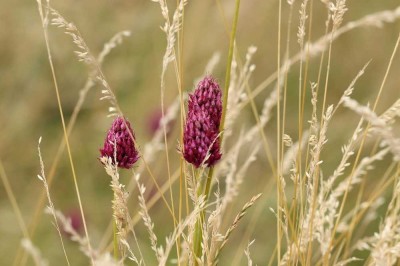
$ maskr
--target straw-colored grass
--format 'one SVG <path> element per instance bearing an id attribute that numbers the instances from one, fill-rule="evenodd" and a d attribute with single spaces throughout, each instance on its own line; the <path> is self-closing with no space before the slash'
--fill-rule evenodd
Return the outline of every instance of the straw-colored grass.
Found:
<path id="1" fill-rule="evenodd" d="M 137 4 L 142 16 L 134 22 L 149 25 L 145 32 L 130 24 L 121 26 L 131 29 L 116 33 L 96 56 L 95 36 L 101 35 L 101 30 L 119 32 L 120 23 L 107 23 L 107 13 L 114 8 L 121 13 L 121 21 L 130 21 L 116 4 L 106 12 L 95 6 L 104 17 L 94 31 L 80 30 L 92 17 L 80 7 L 73 12 L 66 6 L 56 2 L 37 0 L 39 29 L 43 63 L 48 67 L 37 73 L 53 91 L 37 105 L 51 106 L 62 138 L 54 142 L 47 132 L 51 127 L 41 127 L 44 142 L 38 147 L 39 159 L 32 159 L 39 175 L 30 173 L 29 185 L 35 187 L 27 193 L 14 183 L 7 171 L 11 161 L 5 159 L 6 153 L 0 153 L 0 176 L 6 192 L 3 206 L 10 205 L 18 233 L 12 235 L 18 242 L 10 249 L 1 244 L 9 258 L 0 259 L 0 264 L 29 265 L 342 265 L 400 265 L 400 98 L 398 81 L 400 35 L 398 31 L 400 8 L 387 0 L 380 3 L 381 8 L 340 0 L 217 1 L 213 2 L 180 0 L 175 1 L 155 0 Z M 217 141 L 221 142 L 222 158 L 215 166 L 208 167 L 203 163 L 198 169 L 184 160 L 183 151 L 188 94 L 205 75 L 213 75 L 222 87 L 222 116 Z M 131 171 L 117 168 L 117 140 L 113 158 L 100 157 L 98 152 L 111 118 L 116 116 L 128 117 L 136 134 L 128 132 L 141 158 Z M 146 132 L 143 125 L 148 122 L 147 116 L 156 104 L 161 114 L 158 128 L 153 132 Z M 78 211 L 78 225 L 63 210 L 69 205 Z M 155 42 L 146 41 L 138 52 L 134 44 L 154 32 Z M 69 67 L 82 69 L 83 75 L 75 80 L 70 76 Z M 73 61 L 63 62 L 63 53 L 76 58 L 80 65 Z M 18 166 L 30 163 L 19 155 Z M 135 71 L 128 65 L 140 59 Z M 83 84 L 80 92 L 71 88 Z M 70 49 L 64 52 L 59 43 Z M 43 167 L 51 164 L 49 172 Z M 37 119 L 46 119 L 42 113 Z"/>

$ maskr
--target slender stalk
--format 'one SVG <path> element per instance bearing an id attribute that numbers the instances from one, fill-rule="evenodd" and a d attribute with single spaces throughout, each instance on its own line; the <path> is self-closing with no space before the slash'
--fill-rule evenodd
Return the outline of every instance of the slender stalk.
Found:
<path id="1" fill-rule="evenodd" d="M 203 239 L 202 234 L 202 226 L 204 219 L 204 212 L 201 212 L 199 217 L 196 222 L 193 242 L 194 244 L 193 249 L 195 256 L 195 260 L 194 264 L 197 265 L 197 258 L 201 256 L 201 244 Z M 196 172 L 195 170 L 195 179 L 196 181 L 200 179 L 201 177 L 201 171 L 197 170 Z M 200 196 L 202 195 L 202 189 L 201 184 L 200 186 L 197 190 L 197 195 Z M 211 171 L 212 167 L 210 170 Z"/>
<path id="2" fill-rule="evenodd" d="M 114 219 L 113 226 L 113 238 L 114 256 L 115 261 L 118 261 L 119 259 L 118 244 L 117 229 L 116 222 Z"/>
<path id="3" fill-rule="evenodd" d="M 280 97 L 281 91 L 280 93 L 281 71 L 281 30 L 282 4 L 282 0 L 279 0 L 278 25 L 278 34 L 277 39 L 278 37 L 277 50 L 277 89 L 278 87 L 277 98 L 277 143 L 281 143 L 282 136 L 281 125 L 281 108 L 280 101 L 281 101 Z M 281 243 L 282 229 L 280 224 L 281 218 L 281 197 L 280 193 L 281 189 L 281 184 L 280 180 L 282 163 L 280 159 L 281 157 L 281 149 L 280 145 L 277 145 L 277 172 L 276 178 L 277 192 L 277 262 L 280 266 L 281 252 Z"/>
<path id="4" fill-rule="evenodd" d="M 226 71 L 225 84 L 223 96 L 223 105 L 221 121 L 219 131 L 221 132 L 220 137 L 220 143 L 222 144 L 224 134 L 223 130 L 225 121 L 228 99 L 230 82 L 231 68 L 233 56 L 234 46 L 234 42 L 236 34 L 237 24 L 239 12 L 240 0 L 236 0 L 235 13 L 231 34 L 229 51 Z M 204 194 L 206 196 L 205 201 L 207 202 L 210 192 L 211 183 L 214 171 L 214 167 L 210 167 L 209 173 L 207 179 Z"/>
<path id="5" fill-rule="evenodd" d="M 85 235 L 87 240 L 88 250 L 90 251 L 92 250 L 91 246 L 84 213 L 81 199 L 75 171 L 74 163 L 68 137 L 66 125 L 64 118 L 63 110 L 60 97 L 58 84 L 55 71 L 55 68 L 53 64 L 51 51 L 49 42 L 48 31 L 47 22 L 48 24 L 48 7 L 46 7 L 45 15 L 43 12 L 43 7 L 40 0 L 38 1 L 38 5 L 40 17 L 42 22 L 42 25 L 48 58 L 49 63 L 53 80 L 54 87 L 56 95 L 59 112 L 62 124 L 63 131 L 69 160 L 75 189 L 79 205 L 81 215 L 83 223 Z M 91 261 L 92 265 L 95 265 L 92 256 Z"/>
<path id="6" fill-rule="evenodd" d="M 236 0 L 235 5 L 235 11 L 230 39 L 230 43 L 229 47 L 228 58 L 226 69 L 225 84 L 223 96 L 223 105 L 221 121 L 219 130 L 221 133 L 220 138 L 220 142 L 222 145 L 223 137 L 223 131 L 227 109 L 227 105 L 228 101 L 231 71 L 231 67 L 233 58 L 234 48 L 238 18 L 239 14 L 240 0 Z M 195 256 L 198 257 L 202 254 L 201 253 L 202 231 L 201 227 L 205 216 L 204 210 L 200 212 L 200 216 L 196 224 L 195 229 L 194 248 Z M 204 191 L 205 199 L 206 204 L 209 197 L 214 168 L 210 167 L 207 178 Z M 197 265 L 197 262 L 194 263 Z"/>
<path id="7" fill-rule="evenodd" d="M 202 226 L 204 219 L 204 212 L 201 212 L 199 217 L 195 225 L 194 242 L 194 248 L 195 260 L 194 265 L 198 265 L 197 260 L 197 258 L 201 256 L 201 244 L 203 240 L 202 231 Z"/>
<path id="8" fill-rule="evenodd" d="M 11 185 L 5 171 L 2 161 L 0 159 L 0 177 L 4 186 L 7 196 L 10 202 L 17 219 L 17 222 L 24 237 L 25 238 L 30 239 L 28 231 L 24 220 L 20 209 L 14 193 L 12 189 Z"/>
<path id="9" fill-rule="evenodd" d="M 348 188 L 350 184 L 354 174 L 354 172 L 359 161 L 363 150 L 369 128 L 372 126 L 368 123 L 364 132 L 359 149 L 356 156 L 354 165 L 351 171 L 350 177 L 349 179 L 348 186 L 343 196 L 343 197 L 336 220 L 331 236 L 331 240 L 329 244 L 329 251 L 333 245 L 334 236 L 336 232 L 338 226 L 344 209 L 344 205 L 347 199 L 348 193 L 349 192 Z M 389 61 L 384 77 L 380 86 L 378 94 L 375 100 L 374 105 L 372 111 L 375 112 L 381 96 L 383 90 L 386 83 L 387 78 L 392 66 L 393 60 L 400 44 L 400 32 L 397 39 L 397 40 Z M 325 264 L 329 263 L 328 251 L 324 256 L 324 260 Z"/>
<path id="10" fill-rule="evenodd" d="M 237 25 L 239 13 L 240 0 L 236 0 L 235 5 L 235 13 L 232 28 L 230 39 L 230 44 L 229 48 L 228 59 L 226 69 L 225 84 L 223 96 L 223 100 L 222 104 L 223 104 L 222 116 L 219 130 L 222 131 L 220 138 L 220 142 L 222 143 L 223 137 L 223 132 L 226 114 L 227 110 L 227 106 L 229 94 L 229 90 L 231 75 L 231 67 L 233 58 L 234 48 L 234 44 L 235 42 Z"/>
<path id="11" fill-rule="evenodd" d="M 205 216 L 204 211 L 201 211 L 200 216 L 195 226 L 194 249 L 196 256 L 199 256 L 201 251 L 202 233 L 202 226 Z M 205 201 L 206 203 L 210 195 L 211 180 L 213 175 L 214 169 L 212 166 L 209 170 L 207 178 L 204 193 L 205 197 Z M 199 190 L 199 195 L 201 195 L 201 193 L 202 189 Z"/>
<path id="12" fill-rule="evenodd" d="M 175 55 L 176 60 L 174 62 L 175 69 L 180 100 L 181 107 L 180 116 L 181 125 L 180 128 L 180 142 L 183 143 L 183 129 L 185 113 L 184 109 L 183 88 L 183 62 L 184 32 L 184 28 L 185 8 L 182 11 L 181 25 L 180 29 L 177 33 L 177 51 L 178 57 Z M 180 167 L 179 190 L 179 200 L 178 215 L 178 219 L 180 222 L 182 218 L 183 200 L 183 192 L 188 190 L 186 189 L 184 190 L 183 186 L 187 187 L 186 179 L 184 176 L 184 161 L 182 157 L 180 159 Z M 180 242 L 180 238 L 178 238 L 176 243 L 177 257 L 178 261 L 180 261 L 180 248 L 181 244 Z M 189 204 L 186 204 L 187 214 L 189 213 Z M 186 203 L 190 202 L 186 193 Z M 172 185 L 170 176 L 169 181 L 171 187 Z M 177 6 L 179 6 L 179 0 L 176 1 Z M 176 55 L 175 47 L 174 52 Z M 171 195 L 171 201 L 172 199 L 172 193 Z M 172 189 L 169 190 L 172 191 Z"/>
<path id="13" fill-rule="evenodd" d="M 79 92 L 79 97 L 76 103 L 71 116 L 68 122 L 67 129 L 67 134 L 69 137 L 75 125 L 78 116 L 88 93 L 94 86 L 95 82 L 92 77 L 96 75 L 93 70 L 89 75 L 83 88 Z M 37 202 L 34 213 L 33 218 L 29 226 L 29 231 L 32 239 L 33 239 L 38 224 L 42 216 L 42 210 L 44 206 L 46 199 L 46 191 L 43 190 Z M 60 142 L 55 156 L 49 172 L 47 180 L 50 189 L 55 176 L 56 170 L 60 161 L 61 157 L 64 152 L 65 148 L 65 139 L 62 137 Z M 111 50 L 109 50 L 110 45 L 114 44 L 115 40 L 114 39 L 117 35 L 121 36 L 121 32 L 113 36 L 104 46 L 102 51 L 98 54 L 97 59 L 98 60 L 100 67 L 103 62 L 105 58 Z M 26 263 L 22 263 L 23 266 Z"/>

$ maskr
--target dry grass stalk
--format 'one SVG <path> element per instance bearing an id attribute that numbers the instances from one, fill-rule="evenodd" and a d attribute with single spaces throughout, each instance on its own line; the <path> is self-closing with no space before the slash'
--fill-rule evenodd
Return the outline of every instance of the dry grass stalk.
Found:
<path id="1" fill-rule="evenodd" d="M 351 258 L 338 262 L 333 265 L 338 266 L 344 266 L 350 264 L 350 263 L 358 261 L 362 261 L 362 259 L 354 257 L 351 257 Z"/>
<path id="2" fill-rule="evenodd" d="M 198 202 L 194 207 L 193 211 L 182 221 L 178 223 L 174 230 L 170 236 L 166 238 L 166 247 L 162 255 L 159 265 L 161 266 L 166 265 L 167 260 L 170 253 L 176 241 L 183 233 L 186 228 L 194 228 L 194 226 L 200 213 L 205 207 L 205 200 L 204 196 L 200 196 Z M 192 244 L 189 246 L 193 246 Z"/>
<path id="3" fill-rule="evenodd" d="M 358 249 L 370 251 L 370 261 L 368 265 L 377 265 L 381 266 L 386 265 L 394 265 L 400 256 L 400 234 L 399 236 L 400 228 L 400 193 L 399 172 L 397 169 L 396 176 L 396 183 L 390 203 L 389 203 L 386 216 L 382 222 L 379 231 L 372 236 L 362 240 L 357 243 Z"/>
<path id="4" fill-rule="evenodd" d="M 127 256 L 126 251 L 126 247 L 129 247 L 127 240 L 128 235 L 131 230 L 133 234 L 137 243 L 135 232 L 134 232 L 130 224 L 131 219 L 129 214 L 129 210 L 127 206 L 128 194 L 125 190 L 124 186 L 119 181 L 119 174 L 117 164 L 113 164 L 111 157 L 101 157 L 100 160 L 103 164 L 107 174 L 111 177 L 111 183 L 110 185 L 113 191 L 114 195 L 112 202 L 113 215 L 116 225 L 117 229 L 118 241 L 118 245 L 120 253 L 123 259 Z M 136 256 L 130 256 L 136 259 Z M 114 150 L 116 154 L 116 146 Z M 139 247 L 139 251 L 141 255 L 141 252 Z M 116 143 L 113 144 L 116 145 Z"/>
<path id="5" fill-rule="evenodd" d="M 252 266 L 253 264 L 253 262 L 250 255 L 250 246 L 254 244 L 255 240 L 252 240 L 252 241 L 248 243 L 247 247 L 244 252 L 246 256 L 248 264 L 248 266 Z"/>
<path id="6" fill-rule="evenodd" d="M 348 9 L 346 7 L 346 0 L 336 0 L 336 4 L 333 4 L 331 1 L 328 6 L 331 13 L 331 15 L 333 23 L 333 28 L 334 30 L 338 28 L 341 24 L 343 20 L 343 17 L 345 13 Z"/>
<path id="7" fill-rule="evenodd" d="M 99 99 L 102 100 L 108 100 L 111 105 L 108 109 L 109 109 L 109 116 L 114 116 L 118 115 L 122 116 L 122 112 L 118 104 L 117 100 L 113 91 L 110 86 L 106 80 L 105 76 L 102 71 L 100 65 L 104 57 L 111 49 L 115 47 L 116 43 L 121 42 L 123 34 L 125 36 L 130 35 L 126 31 L 116 35 L 111 42 L 107 43 L 102 53 L 99 57 L 100 61 L 95 58 L 77 28 L 72 22 L 68 22 L 58 11 L 52 8 L 48 4 L 47 8 L 51 13 L 53 17 L 51 21 L 52 25 L 61 28 L 65 29 L 65 33 L 71 37 L 74 43 L 79 50 L 75 52 L 79 60 L 86 63 L 87 65 L 91 67 L 91 73 L 95 78 L 97 82 L 105 88 L 101 91 L 104 96 Z"/>
<path id="8" fill-rule="evenodd" d="M 79 97 L 76 103 L 72 114 L 67 126 L 67 135 L 69 136 L 74 126 L 79 113 L 81 111 L 82 107 L 87 95 L 91 88 L 96 84 L 94 79 L 95 73 L 93 72 L 88 74 L 89 75 L 83 87 L 79 92 Z M 115 34 L 109 41 L 105 43 L 102 50 L 98 56 L 97 59 L 100 65 L 104 62 L 104 60 L 109 53 L 115 48 L 123 42 L 124 38 L 130 36 L 130 31 L 123 31 Z M 62 139 L 60 143 L 52 165 L 49 172 L 48 184 L 51 188 L 52 183 L 55 173 L 57 167 L 61 156 L 65 148 L 65 139 Z M 46 196 L 46 192 L 44 191 L 41 196 L 35 209 L 34 219 L 30 227 L 33 235 L 40 218 L 39 214 L 45 202 Z"/>
<path id="9" fill-rule="evenodd" d="M 234 162 L 230 166 L 231 171 L 228 172 L 226 179 L 226 192 L 222 198 L 221 207 L 221 214 L 220 218 L 221 218 L 229 203 L 233 201 L 235 197 L 239 194 L 239 188 L 243 181 L 246 173 L 251 164 L 256 160 L 256 155 L 259 151 L 259 147 L 254 147 L 250 155 L 248 155 L 246 161 L 241 164 L 239 169 L 235 168 L 238 163 L 237 161 Z M 236 159 L 237 160 L 237 156 Z"/>
<path id="10" fill-rule="evenodd" d="M 70 239 L 78 244 L 81 251 L 89 258 L 93 258 L 94 265 L 97 266 L 103 265 L 118 266 L 122 264 L 114 260 L 108 252 L 102 253 L 95 249 L 89 249 L 87 244 L 88 240 L 85 236 L 81 236 L 73 227 L 70 218 L 65 217 L 63 213 L 55 209 L 55 214 L 59 223 L 61 224 L 62 229 L 65 233 L 69 235 Z M 45 212 L 52 215 L 51 211 L 48 208 Z M 137 264 L 140 265 L 137 261 L 136 257 L 135 257 Z"/>
<path id="11" fill-rule="evenodd" d="M 154 251 L 158 262 L 160 263 L 162 254 L 163 254 L 163 248 L 162 246 L 158 247 L 157 244 L 157 237 L 154 231 L 154 224 L 152 221 L 147 209 L 146 204 L 144 197 L 144 194 L 146 189 L 144 185 L 139 183 L 139 181 L 140 175 L 136 175 L 135 180 L 136 181 L 139 192 L 138 196 L 140 209 L 141 209 L 139 213 L 141 216 L 149 234 L 151 245 L 152 250 Z"/>
<path id="12" fill-rule="evenodd" d="M 24 238 L 30 240 L 30 238 L 28 230 L 23 217 L 22 214 L 21 210 L 18 205 L 17 199 L 14 193 L 3 165 L 3 163 L 0 159 L 0 177 L 4 187 L 6 191 L 7 196 L 10 201 L 11 204 L 14 212 L 16 216 L 18 224 L 20 228 Z"/>
<path id="13" fill-rule="evenodd" d="M 381 206 L 385 203 L 385 199 L 383 197 L 379 197 L 373 202 L 364 201 L 355 208 L 347 213 L 348 214 L 344 215 L 339 224 L 337 228 L 337 232 L 339 233 L 343 233 L 347 232 L 351 229 L 350 225 L 351 219 L 355 217 L 358 213 L 365 212 L 365 214 L 364 218 L 359 226 L 363 226 L 364 227 L 379 217 L 378 212 L 378 208 L 383 207 Z M 357 247 L 352 247 L 353 252 L 356 248 Z"/>
<path id="14" fill-rule="evenodd" d="M 75 189 L 83 222 L 83 224 L 86 236 L 89 240 L 89 238 L 86 222 L 84 215 L 79 189 L 76 176 L 74 164 L 72 156 L 65 122 L 59 89 L 58 82 L 56 75 L 55 68 L 53 63 L 48 34 L 49 13 L 50 11 L 49 0 L 46 1 L 46 6 L 43 5 L 41 0 L 37 0 L 38 8 L 39 13 L 43 30 L 43 31 L 50 68 L 56 94 L 58 108 L 62 125 L 64 138 L 68 152 L 69 162 L 71 168 Z M 88 241 L 88 248 L 91 249 L 90 241 Z M 93 259 L 92 262 L 93 265 Z"/>
<path id="15" fill-rule="evenodd" d="M 289 71 L 292 66 L 307 56 L 310 58 L 317 56 L 326 51 L 327 48 L 331 40 L 335 40 L 342 35 L 348 32 L 361 27 L 376 27 L 381 28 L 387 23 L 393 23 L 400 18 L 400 5 L 398 7 L 392 10 L 387 10 L 369 14 L 357 20 L 349 22 L 332 33 L 328 33 L 324 35 L 314 42 L 313 43 L 309 42 L 305 44 L 305 49 L 292 57 L 284 61 L 281 67 L 283 71 Z M 263 81 L 254 89 L 252 94 L 248 97 L 254 98 L 261 92 L 267 88 L 267 86 L 274 82 L 277 78 L 277 71 Z M 247 105 L 249 101 L 246 101 L 242 103 L 241 109 L 246 105 Z"/>
<path id="16" fill-rule="evenodd" d="M 161 151 L 165 148 L 164 143 L 164 137 L 163 128 L 168 125 L 176 119 L 178 112 L 180 108 L 180 100 L 178 96 L 170 106 L 169 106 L 164 115 L 160 120 L 160 127 L 156 131 L 152 139 L 144 145 L 143 152 L 143 157 L 145 157 L 147 162 L 149 163 L 153 162 L 156 157 L 157 152 Z M 142 168 L 135 172 L 141 173 Z M 133 180 L 130 182 L 135 183 Z"/>
<path id="17" fill-rule="evenodd" d="M 385 147 L 389 147 L 394 157 L 395 162 L 400 160 L 400 138 L 395 137 L 391 127 L 386 124 L 384 120 L 380 119 L 368 106 L 363 106 L 358 103 L 354 100 L 350 98 L 345 98 L 344 101 L 345 106 L 354 111 L 358 114 L 364 117 L 374 128 L 373 132 L 382 138 L 381 144 Z"/>
<path id="18" fill-rule="evenodd" d="M 30 254 L 34 261 L 36 266 L 45 266 L 49 265 L 47 261 L 43 258 L 41 253 L 39 249 L 33 245 L 31 241 L 28 239 L 24 238 L 21 242 L 22 247 Z"/>
<path id="19" fill-rule="evenodd" d="M 232 126 L 240 113 L 240 108 L 237 108 L 237 106 L 242 104 L 246 100 L 248 96 L 246 94 L 245 89 L 251 76 L 255 70 L 255 66 L 252 62 L 252 59 L 258 48 L 254 46 L 250 46 L 247 50 L 243 67 L 239 67 L 237 60 L 235 55 L 233 58 L 231 68 L 230 84 L 229 91 L 230 95 L 228 99 L 227 108 L 227 114 L 224 127 L 224 137 L 229 137 L 232 133 Z"/>
<path id="20" fill-rule="evenodd" d="M 306 34 L 305 30 L 306 22 L 308 16 L 306 12 L 308 1 L 309 0 L 303 0 L 302 4 L 301 2 L 301 7 L 299 12 L 300 16 L 300 24 L 298 27 L 297 37 L 298 39 L 297 41 L 302 49 L 303 49 L 304 43 L 304 38 Z"/>
<path id="21" fill-rule="evenodd" d="M 194 256 L 192 250 L 193 242 L 193 238 L 190 234 L 185 236 L 185 228 L 190 233 L 194 231 L 194 227 L 198 216 L 205 207 L 204 196 L 200 196 L 192 212 L 187 215 L 185 219 L 177 223 L 173 231 L 166 239 L 165 249 L 161 246 L 155 246 L 157 251 L 156 255 L 159 256 L 159 260 L 158 265 L 163 266 L 167 264 L 168 258 L 171 251 L 175 245 L 178 238 L 182 237 L 184 241 L 181 243 L 182 253 L 178 260 L 176 259 L 171 259 L 171 262 L 182 263 L 188 263 L 188 261 L 192 264 L 194 261 Z M 150 227 L 152 232 L 154 226 L 149 215 L 145 213 L 146 206 L 144 204 L 144 208 L 141 211 L 142 220 L 146 220 L 147 225 L 145 226 L 148 228 L 149 234 L 155 234 L 149 231 Z M 149 217 L 142 218 L 147 215 Z M 151 226 L 149 227 L 149 222 Z"/>
<path id="22" fill-rule="evenodd" d="M 298 157 L 299 152 L 301 152 L 306 145 L 308 141 L 309 137 L 309 131 L 306 131 L 301 134 L 303 136 L 302 137 L 301 141 L 298 141 L 294 143 L 290 143 L 290 144 L 283 157 L 282 167 L 282 171 L 283 175 L 285 175 L 289 173 L 291 173 L 291 177 L 292 181 L 299 180 L 293 176 L 296 175 L 297 167 L 295 166 L 297 155 Z"/>
<path id="23" fill-rule="evenodd" d="M 67 253 L 66 252 L 63 240 L 59 226 L 56 214 L 56 209 L 55 211 L 54 205 L 51 199 L 50 193 L 45 174 L 44 169 L 44 165 L 41 153 L 40 146 L 42 138 L 40 136 L 38 143 L 38 148 L 37 146 L 38 152 L 38 156 L 39 156 L 41 172 L 40 175 L 37 175 L 38 179 L 42 182 L 46 191 L 48 201 L 48 205 L 47 208 L 50 212 L 52 215 L 54 220 L 54 224 L 58 233 L 60 239 L 63 252 L 66 259 L 67 264 L 70 265 Z"/>
<path id="24" fill-rule="evenodd" d="M 398 99 L 395 103 L 391 104 L 393 105 L 387 109 L 379 118 L 383 120 L 386 124 L 390 125 L 394 123 L 396 118 L 399 117 L 400 117 L 400 99 Z"/>
<path id="25" fill-rule="evenodd" d="M 215 254 L 214 260 L 214 264 L 218 264 L 218 258 L 223 248 L 226 244 L 232 231 L 237 227 L 239 222 L 243 217 L 246 213 L 249 208 L 254 205 L 256 201 L 260 198 L 262 194 L 260 193 L 250 199 L 250 201 L 245 204 L 242 209 L 239 213 L 235 218 L 232 224 L 228 229 L 223 237 L 221 244 L 217 250 Z"/>

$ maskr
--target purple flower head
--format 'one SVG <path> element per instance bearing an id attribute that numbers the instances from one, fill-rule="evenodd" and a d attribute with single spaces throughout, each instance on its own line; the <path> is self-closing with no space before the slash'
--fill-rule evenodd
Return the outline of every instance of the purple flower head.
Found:
<path id="1" fill-rule="evenodd" d="M 212 76 L 207 76 L 199 82 L 196 89 L 193 94 L 189 95 L 189 101 L 188 106 L 189 112 L 200 112 L 196 109 L 199 109 L 207 114 L 210 118 L 210 122 L 214 124 L 216 128 L 219 128 L 221 119 L 222 111 L 222 107 L 221 90 L 218 84 Z"/>
<path id="2" fill-rule="evenodd" d="M 184 145 L 183 154 L 186 161 L 198 167 L 203 163 L 209 167 L 215 164 L 221 157 L 219 138 L 219 128 L 222 111 L 221 91 L 219 86 L 213 78 L 209 76 L 200 81 L 194 93 L 189 96 L 188 110 L 188 114 L 185 126 L 183 139 Z"/>
<path id="3" fill-rule="evenodd" d="M 115 163 L 114 147 L 116 147 L 116 158 L 118 163 L 118 167 L 130 169 L 133 165 L 139 158 L 138 152 L 135 147 L 132 137 L 135 138 L 135 136 L 129 122 L 125 119 L 121 117 L 117 117 L 114 121 L 111 127 L 108 132 L 102 149 L 100 149 L 101 157 L 107 157 L 111 158 L 113 163 Z"/>

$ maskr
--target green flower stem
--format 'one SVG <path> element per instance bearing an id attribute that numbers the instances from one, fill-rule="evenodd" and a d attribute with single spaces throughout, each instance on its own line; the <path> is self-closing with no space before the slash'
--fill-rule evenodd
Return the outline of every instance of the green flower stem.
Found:
<path id="1" fill-rule="evenodd" d="M 202 238 L 203 240 L 202 231 L 202 226 L 204 219 L 204 214 L 203 210 L 200 214 L 200 216 L 197 220 L 196 224 L 195 224 L 194 243 L 194 250 L 193 250 L 196 257 L 197 258 L 201 256 L 202 254 L 201 248 Z M 197 259 L 194 263 L 194 265 L 198 266 Z"/>
<path id="2" fill-rule="evenodd" d="M 114 219 L 113 226 L 113 239 L 114 253 L 114 257 L 115 261 L 118 261 L 119 259 L 119 253 L 118 242 L 117 229 L 116 222 Z"/>
<path id="3" fill-rule="evenodd" d="M 200 216 L 197 221 L 195 225 L 194 242 L 194 252 L 197 258 L 201 256 L 201 245 L 203 237 L 202 236 L 202 225 L 204 221 L 205 217 L 204 209 L 200 212 Z M 209 197 L 210 187 L 212 177 L 214 168 L 212 166 L 209 170 L 207 178 L 205 190 L 203 195 L 205 195 L 205 202 L 207 202 Z M 198 194 L 199 196 L 202 194 L 200 189 Z M 195 262 L 195 265 L 197 265 L 197 262 Z"/>
<path id="4" fill-rule="evenodd" d="M 223 132 L 225 121 L 229 92 L 230 81 L 232 60 L 233 60 L 234 46 L 236 34 L 237 25 L 239 13 L 240 0 L 236 0 L 235 5 L 235 11 L 230 39 L 230 43 L 226 71 L 224 92 L 223 95 L 223 105 L 221 121 L 219 130 L 221 133 L 220 138 L 220 142 L 222 145 L 223 137 Z M 203 237 L 202 234 L 202 225 L 205 218 L 204 210 L 202 210 L 198 219 L 195 226 L 194 241 L 194 253 L 197 258 L 201 256 L 201 245 Z M 211 184 L 214 171 L 213 166 L 209 170 L 204 192 L 205 198 L 205 203 L 207 203 L 210 193 Z M 198 265 L 197 261 L 195 261 L 195 265 Z"/>
<path id="5" fill-rule="evenodd" d="M 239 13 L 240 0 L 236 0 L 235 7 L 235 13 L 232 28 L 230 39 L 230 43 L 228 57 L 227 65 L 226 69 L 225 84 L 223 96 L 223 100 L 222 105 L 223 103 L 222 116 L 220 126 L 220 132 L 222 132 L 220 138 L 220 143 L 222 143 L 223 136 L 223 132 L 226 114 L 229 92 L 230 81 L 232 60 L 233 60 L 234 46 L 236 36 L 236 32 Z"/>
<path id="6" fill-rule="evenodd" d="M 193 241 L 194 245 L 193 247 L 193 251 L 196 257 L 200 257 L 201 256 L 201 252 L 202 234 L 202 226 L 204 219 L 203 212 L 201 212 L 196 222 L 195 227 L 194 237 Z M 197 182 L 201 178 L 200 174 L 202 170 L 195 170 L 195 179 Z M 200 184 L 200 186 L 196 192 L 198 196 L 202 196 L 202 188 Z M 196 262 L 195 260 L 194 265 L 198 265 L 197 260 Z"/>
<path id="7" fill-rule="evenodd" d="M 206 185 L 204 193 L 205 197 L 205 202 L 207 202 L 210 195 L 211 180 L 213 175 L 214 169 L 214 167 L 211 167 L 209 170 L 208 176 L 206 181 Z"/>

